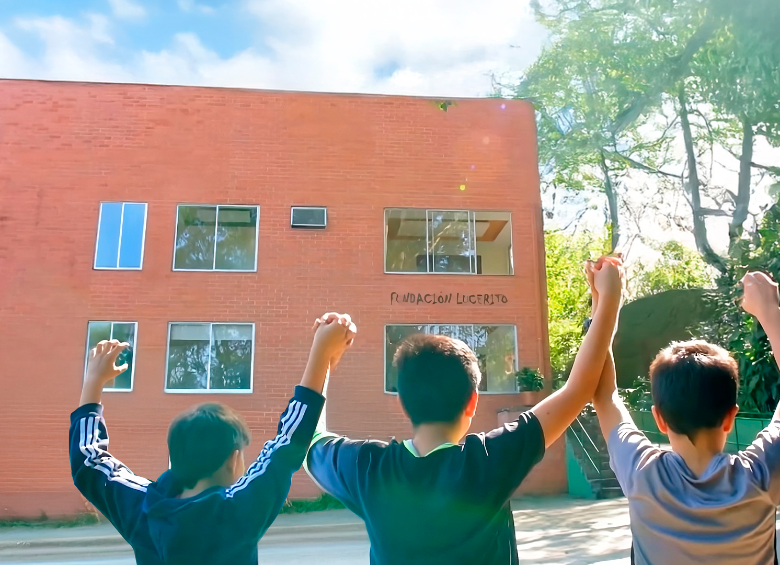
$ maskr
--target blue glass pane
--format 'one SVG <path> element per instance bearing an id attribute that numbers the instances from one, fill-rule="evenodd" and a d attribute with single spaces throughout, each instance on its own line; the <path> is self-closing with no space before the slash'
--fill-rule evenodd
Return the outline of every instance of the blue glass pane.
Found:
<path id="1" fill-rule="evenodd" d="M 146 211 L 146 204 L 126 203 L 124 206 L 124 213 L 120 246 L 119 263 L 119 268 L 140 268 L 141 266 L 144 231 L 144 223 Z"/>
<path id="2" fill-rule="evenodd" d="M 119 237 L 122 209 L 122 203 L 101 203 L 101 208 L 95 264 L 99 268 L 116 268 L 119 248 Z"/>

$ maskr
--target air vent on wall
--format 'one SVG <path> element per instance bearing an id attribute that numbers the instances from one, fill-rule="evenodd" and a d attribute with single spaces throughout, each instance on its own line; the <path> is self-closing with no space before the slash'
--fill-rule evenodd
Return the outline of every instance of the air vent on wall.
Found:
<path id="1" fill-rule="evenodd" d="M 324 229 L 327 224 L 327 209 L 324 207 L 292 207 L 291 214 L 291 227 L 302 229 Z"/>

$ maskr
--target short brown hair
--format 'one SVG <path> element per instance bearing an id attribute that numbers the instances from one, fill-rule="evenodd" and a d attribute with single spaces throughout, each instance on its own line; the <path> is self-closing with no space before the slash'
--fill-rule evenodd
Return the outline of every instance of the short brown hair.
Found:
<path id="1" fill-rule="evenodd" d="M 702 429 L 711 429 L 720 426 L 728 413 L 737 403 L 739 379 L 738 365 L 725 349 L 700 339 L 683 342 L 673 342 L 656 356 L 650 367 L 651 390 L 654 404 L 672 431 L 686 435 L 693 441 L 696 432 Z"/>

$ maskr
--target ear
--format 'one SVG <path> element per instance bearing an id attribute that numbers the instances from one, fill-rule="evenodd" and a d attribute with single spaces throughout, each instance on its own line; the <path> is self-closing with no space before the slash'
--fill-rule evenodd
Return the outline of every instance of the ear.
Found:
<path id="1" fill-rule="evenodd" d="M 240 451 L 237 449 L 231 453 L 226 462 L 227 465 L 232 474 L 235 474 L 239 466 L 240 462 Z"/>
<path id="2" fill-rule="evenodd" d="M 726 434 L 730 433 L 733 429 L 735 424 L 735 419 L 740 408 L 736 405 L 729 410 L 723 420 L 722 425 L 722 429 Z"/>
<path id="3" fill-rule="evenodd" d="M 660 413 L 654 405 L 651 408 L 651 410 L 657 426 L 660 432 L 666 435 L 668 435 L 669 428 L 667 424 Z"/>
<path id="4" fill-rule="evenodd" d="M 478 403 L 478 399 L 479 395 L 475 390 L 468 402 L 464 411 L 464 415 L 469 418 L 473 418 L 475 416 Z"/>

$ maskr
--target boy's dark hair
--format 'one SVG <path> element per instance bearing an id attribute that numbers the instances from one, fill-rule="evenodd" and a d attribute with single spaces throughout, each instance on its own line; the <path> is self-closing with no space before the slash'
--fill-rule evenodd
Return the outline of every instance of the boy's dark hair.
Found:
<path id="1" fill-rule="evenodd" d="M 393 359 L 398 371 L 398 393 L 402 404 L 415 427 L 425 423 L 450 423 L 455 421 L 464 411 L 473 393 L 477 390 L 481 377 L 477 359 L 473 351 L 462 341 L 441 335 L 416 335 L 406 340 L 398 348 Z"/>
<path id="2" fill-rule="evenodd" d="M 185 488 L 191 488 L 200 480 L 210 476 L 222 466 L 234 450 L 242 450 L 251 443 L 251 433 L 245 421 L 239 413 L 228 406 L 218 403 L 203 403 L 191 407 L 176 416 L 171 423 L 168 432 L 168 442 L 171 470 L 174 475 Z"/>
<path id="3" fill-rule="evenodd" d="M 728 413 L 737 403 L 739 377 L 737 363 L 723 348 L 700 340 L 674 342 L 656 356 L 650 367 L 651 390 L 654 405 L 673 432 L 686 435 L 693 441 L 697 431 L 719 427 Z"/>

